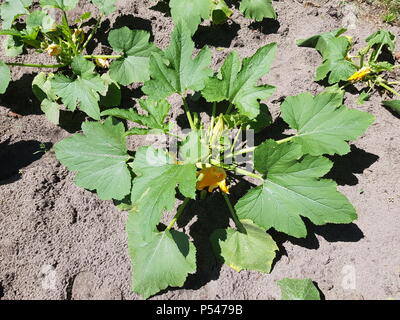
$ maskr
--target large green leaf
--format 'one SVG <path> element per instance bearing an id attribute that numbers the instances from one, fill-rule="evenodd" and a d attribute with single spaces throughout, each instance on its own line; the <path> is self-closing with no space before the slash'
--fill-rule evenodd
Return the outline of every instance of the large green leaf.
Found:
<path id="1" fill-rule="evenodd" d="M 53 26 L 55 22 L 53 18 L 45 11 L 35 11 L 31 13 L 30 13 L 26 21 L 26 32 L 31 35 L 35 33 L 40 28 L 43 32 L 47 32 L 52 29 Z M 36 35 L 33 37 L 36 38 Z"/>
<path id="2" fill-rule="evenodd" d="M 316 156 L 326 154 L 332 155 L 336 153 L 340 155 L 346 154 L 350 151 L 350 147 L 347 141 L 354 140 L 361 136 L 374 121 L 374 116 L 366 112 L 346 108 L 342 103 L 343 98 L 342 94 L 333 92 L 328 94 L 324 92 L 314 97 L 309 93 L 303 93 L 296 96 L 286 98 L 281 107 L 282 117 L 289 126 L 298 131 L 292 141 L 301 144 L 304 153 Z"/>
<path id="3" fill-rule="evenodd" d="M 9 68 L 4 62 L 0 60 L 0 94 L 4 94 L 8 86 L 11 79 L 10 69 Z"/>
<path id="4" fill-rule="evenodd" d="M 270 272 L 275 255 L 275 251 L 279 250 L 276 244 L 270 235 L 266 233 L 264 229 L 262 229 L 249 220 L 240 220 L 241 224 L 244 230 L 240 231 L 230 228 L 226 229 L 217 229 L 211 236 L 211 241 L 214 251 L 225 263 L 238 272 L 242 270 L 254 270 L 266 273 Z"/>
<path id="5" fill-rule="evenodd" d="M 126 143 L 124 134 L 125 130 L 122 123 L 114 123 L 110 116 L 104 123 L 98 122 L 85 122 L 82 126 L 83 134 L 76 134 L 63 140 L 55 145 L 55 151 L 58 160 L 70 170 L 77 172 L 75 182 L 79 186 L 91 190 L 96 190 L 100 199 L 104 200 L 115 199 L 121 200 L 130 192 L 131 182 L 131 175 L 126 162 L 131 158 L 127 152 Z"/>
<path id="6" fill-rule="evenodd" d="M 382 46 L 386 46 L 388 47 L 390 51 L 394 51 L 396 46 L 395 39 L 395 35 L 390 32 L 391 31 L 383 30 L 378 30 L 378 31 L 369 36 L 366 40 L 369 46 L 372 47 Z"/>
<path id="7" fill-rule="evenodd" d="M 58 98 L 51 87 L 51 80 L 54 76 L 53 72 L 48 74 L 41 72 L 32 80 L 32 90 L 34 94 L 41 103 L 41 109 L 45 114 L 48 120 L 53 123 L 57 125 L 59 124 L 60 110 L 60 106 L 57 102 Z"/>
<path id="8" fill-rule="evenodd" d="M 197 29 L 199 24 L 201 23 L 202 19 L 208 19 L 210 16 L 213 3 L 213 0 L 170 0 L 171 13 L 173 20 L 176 25 L 184 23 L 193 35 Z"/>
<path id="9" fill-rule="evenodd" d="M 1 20 L 3 20 L 2 28 L 5 29 L 10 29 L 12 25 L 12 24 L 16 18 L 22 15 L 29 14 L 29 12 L 27 8 L 32 5 L 32 0 L 7 0 L 2 4 L 0 6 L 0 14 Z"/>
<path id="10" fill-rule="evenodd" d="M 110 109 L 106 110 L 101 113 L 102 116 L 112 116 L 134 122 L 146 127 L 148 128 L 135 128 L 127 132 L 127 134 L 131 133 L 136 134 L 147 134 L 152 129 L 158 129 L 164 132 L 168 130 L 168 126 L 165 122 L 167 116 L 171 107 L 167 100 L 162 100 L 156 101 L 149 99 L 140 99 L 139 102 L 140 107 L 148 113 L 147 115 L 142 115 L 140 114 L 132 108 L 127 110 L 118 108 Z"/>
<path id="11" fill-rule="evenodd" d="M 295 279 L 285 278 L 277 282 L 281 290 L 281 300 L 321 300 L 319 291 L 318 290 L 311 279 Z"/>
<path id="12" fill-rule="evenodd" d="M 334 181 L 320 178 L 330 171 L 332 165 L 331 161 L 323 157 L 302 156 L 301 146 L 293 143 L 279 144 L 272 140 L 268 140 L 255 149 L 255 168 L 264 175 L 264 184 L 252 189 L 243 197 L 239 200 L 235 207 L 239 218 L 252 220 L 259 226 L 266 229 L 273 228 L 279 231 L 295 237 L 304 237 L 308 234 L 301 216 L 306 217 L 318 226 L 328 223 L 351 223 L 357 216 L 354 208 L 344 196 L 336 190 L 336 185 Z"/>
<path id="13" fill-rule="evenodd" d="M 175 159 L 169 154 L 162 150 L 155 149 L 151 147 L 142 147 L 137 151 L 135 159 L 131 166 L 134 172 L 137 176 L 133 181 L 132 187 L 131 200 L 137 214 L 143 216 L 142 230 L 153 231 L 156 225 L 157 225 L 164 210 L 171 211 L 174 207 L 176 201 L 175 197 L 177 184 L 180 192 L 186 197 L 194 199 L 196 188 L 196 168 L 194 164 L 178 164 L 177 159 Z"/>
<path id="14" fill-rule="evenodd" d="M 107 16 L 108 15 L 114 12 L 116 8 L 115 3 L 116 5 L 116 0 L 91 0 L 93 4 L 97 6 L 102 13 Z"/>
<path id="15" fill-rule="evenodd" d="M 277 45 L 273 43 L 260 48 L 253 56 L 244 59 L 242 64 L 237 53 L 233 52 L 228 55 L 217 77 L 211 78 L 207 81 L 206 86 L 202 92 L 207 101 L 212 102 L 218 102 L 223 100 L 227 100 L 236 106 L 241 114 L 251 119 L 257 117 L 260 112 L 260 105 L 259 101 L 267 98 L 273 94 L 275 88 L 271 86 L 267 85 L 258 86 L 257 83 L 261 77 L 268 73 L 276 52 Z"/>
<path id="16" fill-rule="evenodd" d="M 242 0 L 240 6 L 240 10 L 244 13 L 245 17 L 253 19 L 257 21 L 261 21 L 265 18 L 269 18 L 276 19 L 277 16 L 272 4 L 272 0 Z"/>
<path id="17" fill-rule="evenodd" d="M 168 287 L 168 286 L 175 287 L 182 286 L 184 283 L 188 274 L 196 271 L 196 249 L 185 234 L 174 230 L 170 231 L 145 233 L 136 214 L 130 213 L 128 219 L 127 228 L 129 253 L 132 261 L 133 289 L 143 297 L 147 298 Z"/>
<path id="18" fill-rule="evenodd" d="M 212 75 L 212 71 L 209 67 L 211 62 L 211 52 L 208 47 L 203 48 L 199 53 L 196 58 L 192 58 L 194 47 L 190 32 L 182 24 L 178 24 L 173 31 L 171 43 L 167 50 L 161 55 L 154 52 L 150 60 L 150 72 L 151 80 L 147 81 L 142 89 L 143 92 L 154 99 L 163 99 L 174 93 L 184 94 L 189 90 L 199 91 L 204 88 L 205 82 L 208 77 Z"/>
<path id="19" fill-rule="evenodd" d="M 113 62 L 110 67 L 110 76 L 112 79 L 125 86 L 135 82 L 143 82 L 149 79 L 149 58 L 152 53 L 158 51 L 154 44 L 149 42 L 150 36 L 148 32 L 140 30 L 132 30 L 124 26 L 123 28 L 112 30 L 109 35 L 108 40 L 114 51 L 123 53 L 123 57 Z"/>
<path id="20" fill-rule="evenodd" d="M 81 110 L 94 119 L 99 120 L 100 118 L 100 113 L 99 102 L 100 98 L 99 93 L 106 91 L 106 87 L 102 78 L 97 74 L 93 72 L 95 65 L 80 56 L 74 58 L 71 66 L 77 77 L 71 77 L 63 75 L 55 75 L 51 81 L 51 85 L 55 93 L 60 97 L 67 108 L 73 111 L 79 105 Z"/>
<path id="21" fill-rule="evenodd" d="M 345 81 L 353 74 L 357 71 L 357 67 L 352 63 L 346 59 L 349 51 L 350 45 L 349 39 L 342 35 L 347 29 L 339 29 L 337 30 L 316 35 L 307 39 L 297 41 L 297 45 L 301 47 L 308 47 L 315 48 L 320 53 L 324 60 L 322 65 L 318 67 L 316 75 L 316 82 L 325 79 L 329 74 L 328 81 L 330 85 L 341 81 Z"/>
<path id="22" fill-rule="evenodd" d="M 79 1 L 80 0 L 40 0 L 40 4 L 42 8 L 55 8 L 67 11 L 74 9 L 77 5 Z"/>
<path id="23" fill-rule="evenodd" d="M 400 100 L 390 100 L 388 101 L 384 101 L 382 102 L 384 106 L 389 108 L 400 115 Z"/>

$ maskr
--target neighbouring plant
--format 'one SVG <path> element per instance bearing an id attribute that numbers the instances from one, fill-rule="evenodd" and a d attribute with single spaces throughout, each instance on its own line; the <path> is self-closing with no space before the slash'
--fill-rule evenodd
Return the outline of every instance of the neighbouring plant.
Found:
<path id="1" fill-rule="evenodd" d="M 349 109 L 343 105 L 343 95 L 337 92 L 323 92 L 315 96 L 305 93 L 286 98 L 281 107 L 281 117 L 296 133 L 278 141 L 269 139 L 253 147 L 239 138 L 248 130 L 260 131 L 268 129 L 272 122 L 267 106 L 261 103 L 274 93 L 274 87 L 258 82 L 268 73 L 278 46 L 274 43 L 259 48 L 253 55 L 242 60 L 236 52 L 231 52 L 226 58 L 220 70 L 215 73 L 211 68 L 211 52 L 207 46 L 194 55 L 194 44 L 191 38 L 192 29 L 179 22 L 173 31 L 169 47 L 162 51 L 153 51 L 150 57 L 148 78 L 141 90 L 148 96 L 140 99 L 137 107 L 132 109 L 112 108 L 100 113 L 104 120 L 83 122 L 82 131 L 55 144 L 56 157 L 70 170 L 76 172 L 75 182 L 79 186 L 96 192 L 101 200 L 113 200 L 129 212 L 127 226 L 129 252 L 132 262 L 134 291 L 147 298 L 168 287 L 182 286 L 188 274 L 196 272 L 196 248 L 186 233 L 173 229 L 189 203 L 202 199 L 211 193 L 219 193 L 226 203 L 235 227 L 215 230 L 209 238 L 216 257 L 237 271 L 246 269 L 269 273 L 279 248 L 267 230 L 274 229 L 297 238 L 306 237 L 307 231 L 303 218 L 307 218 L 316 225 L 331 223 L 351 223 L 357 216 L 354 207 L 337 189 L 336 183 L 323 177 L 330 171 L 333 164 L 325 155 L 346 154 L 351 151 L 348 142 L 361 136 L 375 119 L 370 113 Z M 150 145 L 131 150 L 127 149 L 127 136 L 143 134 L 163 133 L 178 140 L 178 148 L 162 149 Z M 171 118 L 171 106 L 167 99 L 173 95 L 179 97 L 191 131 L 185 135 L 174 124 Z M 229 193 L 238 178 L 250 179 L 255 185 L 233 205 Z M 159 223 L 167 213 L 172 213 L 178 203 L 176 214 L 166 226 Z M 130 53 L 131 41 L 120 41 L 120 50 Z M 193 110 L 194 99 L 201 111 L 210 114 L 205 119 Z M 250 168 L 242 154 L 252 155 Z M 74 66 L 82 73 L 83 61 Z"/>
<path id="2" fill-rule="evenodd" d="M 198 25 L 204 20 L 211 19 L 213 23 L 218 24 L 225 23 L 229 17 L 233 14 L 233 12 L 224 0 L 169 0 L 169 4 L 172 17 L 175 23 L 184 21 L 193 34 L 197 29 Z M 266 18 L 276 19 L 277 16 L 272 4 L 272 0 L 241 0 L 239 8 L 246 18 L 253 19 L 257 21 L 261 21 Z"/>
<path id="3" fill-rule="evenodd" d="M 285 278 L 277 282 L 281 290 L 281 300 L 321 300 L 321 295 L 318 289 L 315 285 L 311 279 L 297 279 Z"/>
<path id="4" fill-rule="evenodd" d="M 40 101 L 42 110 L 53 123 L 58 124 L 60 115 L 60 108 L 62 103 L 67 110 L 73 111 L 78 108 L 96 121 L 100 119 L 100 107 L 114 107 L 119 105 L 121 100 L 120 85 L 125 86 L 135 82 L 142 82 L 149 79 L 149 58 L 152 52 L 158 52 L 157 48 L 149 42 L 150 34 L 145 31 L 131 30 L 126 27 L 110 31 L 108 38 L 111 47 L 114 51 L 115 55 L 87 55 L 85 51 L 88 45 L 94 38 L 103 18 L 115 10 L 115 0 L 90 0 L 99 10 L 99 16 L 90 24 L 91 12 L 84 13 L 70 25 L 67 12 L 77 7 L 78 0 L 40 0 L 40 7 L 32 7 L 32 0 L 6 0 L 0 7 L 0 15 L 2 22 L 2 28 L 0 35 L 7 35 L 5 46 L 6 55 L 13 57 L 22 54 L 28 49 L 51 56 L 55 60 L 55 64 L 40 64 L 5 62 L 0 60 L 0 94 L 4 94 L 10 81 L 10 66 L 29 67 L 55 69 L 57 72 L 39 73 L 32 82 L 33 92 Z M 61 14 L 61 21 L 57 21 L 50 15 L 48 9 L 58 9 Z"/>
<path id="5" fill-rule="evenodd" d="M 393 58 L 396 43 L 395 37 L 391 32 L 384 30 L 380 30 L 370 35 L 366 40 L 367 45 L 363 48 L 353 55 L 354 45 L 352 37 L 344 35 L 347 29 L 340 29 L 338 30 L 317 35 L 304 40 L 297 41 L 298 46 L 315 48 L 321 55 L 323 59 L 323 64 L 319 66 L 316 72 L 316 81 L 326 80 L 331 85 L 336 85 L 330 90 L 341 90 L 352 84 L 360 82 L 366 85 L 361 91 L 358 101 L 361 104 L 368 100 L 373 91 L 378 89 L 382 89 L 395 96 L 400 96 L 400 93 L 394 89 L 394 86 L 400 86 L 400 81 L 391 78 L 395 75 L 394 70 L 400 67 Z M 391 100 L 389 101 L 384 101 L 383 104 L 400 114 L 400 100 Z"/>

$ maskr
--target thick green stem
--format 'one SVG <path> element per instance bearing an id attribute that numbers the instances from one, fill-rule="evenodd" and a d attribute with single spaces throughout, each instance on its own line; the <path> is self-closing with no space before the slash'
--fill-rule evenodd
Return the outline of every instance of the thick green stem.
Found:
<path id="1" fill-rule="evenodd" d="M 292 136 L 276 141 L 277 144 L 283 144 L 283 143 L 291 141 L 295 136 Z"/>
<path id="2" fill-rule="evenodd" d="M 384 88 L 395 95 L 400 96 L 400 93 L 399 93 L 389 86 L 382 82 L 378 82 L 377 84 Z"/>
<path id="3" fill-rule="evenodd" d="M 124 56 L 120 55 L 84 55 L 83 57 L 86 59 L 118 59 Z"/>
<path id="4" fill-rule="evenodd" d="M 379 47 L 377 53 L 376 51 L 376 55 L 374 57 L 373 62 L 377 62 L 376 61 L 380 55 L 383 48 L 385 44 L 383 42 Z"/>
<path id="5" fill-rule="evenodd" d="M 81 52 L 83 51 L 94 36 L 96 33 L 103 17 L 102 13 L 96 22 L 96 25 L 94 27 L 86 40 L 82 46 L 81 51 Z"/>
<path id="6" fill-rule="evenodd" d="M 6 65 L 11 66 L 31 67 L 36 68 L 61 68 L 66 66 L 66 64 L 56 64 L 52 65 L 38 64 L 20 63 L 6 63 Z"/>
<path id="7" fill-rule="evenodd" d="M 251 177 L 264 181 L 264 178 L 260 175 L 255 174 L 246 170 L 240 168 L 236 168 L 234 169 L 235 173 Z"/>
<path id="8" fill-rule="evenodd" d="M 176 214 L 167 227 L 165 231 L 169 231 L 175 224 L 181 215 L 183 214 L 184 210 L 189 202 L 190 200 L 189 198 L 185 198 L 185 199 L 181 205 L 179 207 Z"/>
<path id="9" fill-rule="evenodd" d="M 232 111 L 233 105 L 233 103 L 230 103 L 227 109 L 226 114 L 228 114 Z"/>
<path id="10" fill-rule="evenodd" d="M 234 209 L 227 194 L 223 193 L 223 196 L 225 200 L 229 210 L 237 228 L 240 232 L 246 233 L 246 232 L 245 228 L 244 228 L 236 214 Z"/>
<path id="11" fill-rule="evenodd" d="M 185 111 L 190 127 L 192 130 L 196 130 L 192 117 L 191 113 L 190 112 L 189 107 L 185 98 L 183 96 L 182 98 L 183 102 Z"/>
<path id="12" fill-rule="evenodd" d="M 69 25 L 68 18 L 66 12 L 63 10 L 62 9 L 63 15 L 63 22 L 68 31 L 68 38 L 67 40 L 69 45 L 72 49 L 75 56 L 79 55 L 79 53 L 75 44 L 72 40 L 72 36 L 73 34 L 71 29 Z"/>

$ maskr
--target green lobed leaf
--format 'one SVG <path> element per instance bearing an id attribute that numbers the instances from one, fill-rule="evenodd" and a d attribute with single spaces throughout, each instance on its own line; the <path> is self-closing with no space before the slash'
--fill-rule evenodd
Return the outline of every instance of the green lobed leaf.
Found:
<path id="1" fill-rule="evenodd" d="M 41 103 L 41 109 L 45 114 L 48 120 L 53 123 L 57 125 L 59 124 L 60 110 L 60 105 L 56 102 L 58 98 L 51 87 L 51 80 L 54 76 L 53 72 L 48 74 L 41 72 L 33 79 L 32 84 L 32 90 L 34 94 Z"/>
<path id="2" fill-rule="evenodd" d="M 80 0 L 40 0 L 40 4 L 42 8 L 55 8 L 67 11 L 74 9 L 77 5 L 79 1 Z"/>
<path id="3" fill-rule="evenodd" d="M 4 94 L 11 80 L 11 75 L 9 67 L 1 60 L 0 61 L 0 94 Z"/>
<path id="4" fill-rule="evenodd" d="M 239 272 L 242 270 L 253 270 L 266 273 L 270 272 L 275 255 L 275 251 L 279 250 L 276 244 L 270 235 L 265 232 L 265 230 L 257 226 L 250 220 L 240 220 L 241 224 L 244 229 L 244 233 L 231 228 L 223 229 L 217 229 L 211 236 L 211 241 L 215 254 L 225 263 L 235 270 Z"/>
<path id="5" fill-rule="evenodd" d="M 122 96 L 121 91 L 121 89 L 118 83 L 112 79 L 109 75 L 109 73 L 104 73 L 101 77 L 104 82 L 106 86 L 106 91 L 102 92 L 101 93 L 100 101 L 100 105 L 106 107 L 115 107 L 120 105 L 121 103 Z"/>
<path id="6" fill-rule="evenodd" d="M 304 153 L 316 156 L 326 154 L 332 155 L 336 153 L 342 155 L 351 151 L 347 141 L 358 139 L 374 121 L 374 116 L 366 112 L 350 109 L 342 105 L 343 99 L 343 94 L 334 92 L 328 93 L 324 92 L 314 97 L 309 93 L 303 93 L 296 96 L 286 98 L 281 107 L 282 115 L 283 120 L 293 129 L 298 130 L 293 141 L 301 145 Z"/>
<path id="7" fill-rule="evenodd" d="M 194 59 L 192 57 L 194 49 L 194 44 L 191 38 L 191 34 L 184 25 L 178 24 L 175 28 L 172 34 L 172 38 L 170 46 L 166 49 L 163 55 L 153 53 L 150 59 L 150 72 L 151 80 L 145 82 L 142 91 L 153 99 L 163 99 L 174 93 L 184 94 L 189 90 L 198 91 L 204 88 L 206 79 L 212 75 L 212 71 L 209 67 L 211 63 L 211 52 L 208 47 L 203 48 Z"/>
<path id="8" fill-rule="evenodd" d="M 276 43 L 272 43 L 260 48 L 253 56 L 244 59 L 242 64 L 237 53 L 233 52 L 228 55 L 217 77 L 210 78 L 206 83 L 206 87 L 202 90 L 202 94 L 208 102 L 217 102 L 226 100 L 236 106 L 240 113 L 242 115 L 252 119 L 256 118 L 260 112 L 260 105 L 259 101 L 267 98 L 273 94 L 275 87 L 267 85 L 258 86 L 257 83 L 259 79 L 269 72 L 273 60 L 275 56 L 277 47 Z"/>
<path id="9" fill-rule="evenodd" d="M 285 278 L 277 282 L 281 290 L 281 300 L 321 300 L 320 293 L 316 287 L 311 279 L 295 279 Z"/>
<path id="10" fill-rule="evenodd" d="M 400 100 L 390 100 L 388 101 L 384 101 L 382 102 L 384 106 L 389 108 L 400 115 Z"/>
<path id="11" fill-rule="evenodd" d="M 320 178 L 330 171 L 332 165 L 331 161 L 323 157 L 304 156 L 300 145 L 291 143 L 279 144 L 272 140 L 268 140 L 256 148 L 254 156 L 255 169 L 264 175 L 264 184 L 252 189 L 236 203 L 235 208 L 240 219 L 249 219 L 259 226 L 267 229 L 272 228 L 298 238 L 304 237 L 308 234 L 301 216 L 306 217 L 318 226 L 328 223 L 351 223 L 357 216 L 354 208 L 344 196 L 336 190 L 337 185 L 334 181 Z"/>
<path id="12" fill-rule="evenodd" d="M 143 230 L 154 231 L 164 210 L 170 211 L 174 208 L 176 191 L 175 190 L 177 185 L 180 192 L 186 197 L 194 199 L 196 188 L 196 168 L 194 164 L 178 164 L 177 159 L 164 151 L 155 149 L 151 147 L 142 147 L 136 153 L 135 161 L 131 165 L 133 171 L 137 176 L 133 181 L 132 187 L 131 200 L 132 204 L 135 208 L 136 214 L 143 216 L 142 226 Z"/>
<path id="13" fill-rule="evenodd" d="M 211 16 L 213 23 L 217 24 L 221 24 L 226 22 L 229 17 L 233 14 L 233 12 L 229 7 L 224 0 L 214 0 L 212 3 L 211 12 Z"/>
<path id="14" fill-rule="evenodd" d="M 47 119 L 54 124 L 57 125 L 59 124 L 60 112 L 60 108 L 59 104 L 53 101 L 48 99 L 44 99 L 41 103 L 41 109 L 45 114 Z"/>
<path id="15" fill-rule="evenodd" d="M 148 128 L 143 130 L 134 130 L 138 128 L 136 128 L 127 132 L 127 134 L 146 134 L 152 129 L 158 129 L 164 132 L 164 131 L 168 130 L 168 124 L 165 123 L 166 118 L 170 110 L 171 106 L 167 100 L 161 100 L 157 101 L 149 99 L 140 99 L 139 102 L 140 107 L 148 113 L 147 115 L 141 115 L 133 109 L 123 109 L 117 108 L 106 110 L 101 113 L 102 116 L 111 116 L 131 121 L 139 124 Z"/>
<path id="16" fill-rule="evenodd" d="M 3 44 L 4 45 L 4 49 L 6 56 L 11 57 L 15 57 L 23 53 L 24 49 L 24 43 L 19 37 L 7 36 Z"/>
<path id="17" fill-rule="evenodd" d="M 133 290 L 146 299 L 169 286 L 174 287 L 179 287 L 183 285 L 188 274 L 196 271 L 196 250 L 193 244 L 184 233 L 178 232 L 174 230 L 162 232 L 153 232 L 147 233 L 143 229 L 138 216 L 134 213 L 130 213 L 128 217 L 127 229 L 129 254 L 132 262 Z"/>
<path id="18" fill-rule="evenodd" d="M 73 71 L 78 77 L 74 78 L 63 75 L 55 75 L 51 81 L 51 85 L 55 92 L 61 99 L 68 109 L 74 111 L 78 105 L 82 111 L 86 113 L 89 116 L 96 120 L 100 120 L 100 113 L 99 102 L 100 98 L 99 93 L 106 90 L 105 84 L 102 78 L 97 74 L 93 72 L 95 67 L 93 63 L 85 59 L 81 56 L 78 56 L 73 59 L 71 66 Z"/>
<path id="19" fill-rule="evenodd" d="M 123 28 L 112 30 L 109 35 L 108 40 L 114 51 L 123 53 L 125 55 L 121 58 L 116 60 L 111 64 L 109 73 L 112 79 L 125 86 L 135 82 L 143 82 L 150 79 L 149 72 L 149 58 L 153 52 L 157 52 L 159 51 L 154 44 L 149 42 L 150 38 L 150 34 L 148 32 L 140 30 L 132 30 L 124 26 Z"/>
<path id="20" fill-rule="evenodd" d="M 116 0 L 91 0 L 94 5 L 98 7 L 101 12 L 106 16 L 112 13 L 116 10 Z"/>
<path id="21" fill-rule="evenodd" d="M 15 19 L 22 15 L 29 14 L 29 12 L 27 8 L 32 5 L 32 0 L 7 0 L 2 4 L 0 6 L 0 16 L 1 20 L 3 20 L 2 28 L 5 29 L 10 29 Z"/>
<path id="22" fill-rule="evenodd" d="M 57 159 L 71 171 L 76 171 L 75 183 L 79 186 L 91 190 L 96 190 L 100 199 L 105 200 L 115 199 L 120 200 L 130 192 L 131 184 L 131 174 L 126 163 L 132 157 L 128 156 L 125 138 L 125 131 L 123 123 L 114 123 L 110 116 L 104 123 L 98 122 L 85 122 L 82 126 L 83 134 L 76 134 L 63 140 L 55 145 L 55 151 Z"/>
<path id="23" fill-rule="evenodd" d="M 349 39 L 342 35 L 347 29 L 339 29 L 334 31 L 324 33 L 302 40 L 297 40 L 297 45 L 301 47 L 308 47 L 315 48 L 320 53 L 324 60 L 322 65 L 318 67 L 316 74 L 316 82 L 325 79 L 329 74 L 328 81 L 329 85 L 341 81 L 345 81 L 353 74 L 357 71 L 357 67 L 352 63 L 346 59 L 350 48 L 350 44 Z"/>
<path id="24" fill-rule="evenodd" d="M 191 34 L 194 34 L 202 20 L 203 19 L 208 19 L 210 16 L 213 3 L 213 0 L 170 0 L 171 15 L 176 26 L 177 25 L 184 23 L 190 31 Z"/>
<path id="25" fill-rule="evenodd" d="M 53 26 L 55 22 L 53 18 L 44 11 L 33 11 L 35 12 L 30 13 L 26 21 L 26 29 L 28 34 L 31 34 L 35 32 L 35 30 L 40 29 L 45 33 L 52 29 Z"/>
<path id="26" fill-rule="evenodd" d="M 240 11 L 242 11 L 246 18 L 253 19 L 257 21 L 261 21 L 265 18 L 277 19 L 277 16 L 272 4 L 272 0 L 242 0 L 240 4 Z"/>
<path id="27" fill-rule="evenodd" d="M 345 37 L 340 36 L 348 30 L 346 29 L 342 28 L 330 32 L 326 32 L 321 34 L 315 35 L 309 38 L 305 39 L 297 40 L 296 43 L 299 47 L 305 47 L 314 48 L 320 53 L 324 60 L 329 58 L 340 57 L 344 54 L 342 40 L 340 42 L 336 42 L 335 43 L 336 39 L 340 39 L 344 38 L 348 41 Z M 338 48 L 336 45 L 334 44 L 338 44 Z"/>
<path id="28" fill-rule="evenodd" d="M 383 30 L 378 30 L 378 31 L 369 36 L 366 40 L 369 46 L 371 47 L 375 47 L 383 45 L 383 46 L 387 46 L 392 53 L 395 49 L 395 35 L 390 32 L 391 31 Z"/>

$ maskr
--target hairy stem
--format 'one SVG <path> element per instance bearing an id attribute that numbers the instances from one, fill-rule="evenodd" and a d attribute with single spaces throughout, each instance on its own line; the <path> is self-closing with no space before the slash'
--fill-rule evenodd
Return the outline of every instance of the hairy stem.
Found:
<path id="1" fill-rule="evenodd" d="M 260 175 L 255 174 L 249 171 L 248 171 L 240 168 L 236 168 L 234 169 L 235 173 L 247 176 L 258 179 L 264 181 L 264 178 Z"/>
<path id="2" fill-rule="evenodd" d="M 100 25 L 102 18 L 103 18 L 103 14 L 101 14 L 96 22 L 95 26 L 94 27 L 86 40 L 83 45 L 82 44 L 81 52 L 85 49 L 88 44 L 92 39 L 96 33 Z"/>
<path id="3" fill-rule="evenodd" d="M 389 86 L 387 85 L 383 82 L 378 82 L 377 84 L 384 88 L 395 95 L 400 96 L 400 93 L 399 93 L 395 90 Z"/>
<path id="4" fill-rule="evenodd" d="M 186 115 L 191 129 L 194 130 L 196 129 L 194 124 L 192 116 L 190 112 L 189 107 L 185 98 L 183 96 L 182 98 L 183 102 Z"/>
<path id="5" fill-rule="evenodd" d="M 83 57 L 86 59 L 117 59 L 123 57 L 122 55 L 84 55 Z"/>
<path id="6" fill-rule="evenodd" d="M 183 202 L 179 207 L 176 214 L 167 227 L 165 231 L 169 231 L 175 224 L 181 215 L 183 214 L 184 210 L 189 202 L 190 200 L 190 198 L 185 198 Z"/>
<path id="7" fill-rule="evenodd" d="M 234 209 L 227 194 L 223 193 L 223 196 L 225 200 L 229 210 L 237 228 L 239 231 L 244 233 L 246 232 L 245 228 L 244 228 L 236 214 Z"/>
<path id="8" fill-rule="evenodd" d="M 51 65 L 39 64 L 19 63 L 6 63 L 6 65 L 11 66 L 31 67 L 36 68 L 61 68 L 66 66 L 66 64 L 55 64 Z"/>

